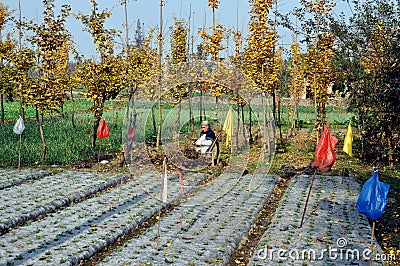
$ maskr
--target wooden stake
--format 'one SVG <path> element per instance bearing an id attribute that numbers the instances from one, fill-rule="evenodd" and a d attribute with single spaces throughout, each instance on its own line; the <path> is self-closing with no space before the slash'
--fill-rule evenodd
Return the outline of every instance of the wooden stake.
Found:
<path id="1" fill-rule="evenodd" d="M 22 134 L 22 133 L 18 135 L 20 135 L 19 146 L 19 150 L 18 154 L 19 152 L 18 159 L 18 170 L 20 170 L 21 164 L 21 152 L 22 138 Z"/>
<path id="2" fill-rule="evenodd" d="M 372 226 L 371 244 L 371 248 L 370 249 L 371 253 L 370 258 L 370 266 L 372 266 L 373 260 L 373 255 L 374 239 L 374 235 L 375 225 L 375 221 L 373 221 Z"/>
<path id="3" fill-rule="evenodd" d="M 158 247 L 159 240 L 161 233 L 161 215 L 162 205 L 164 201 L 165 197 L 164 196 L 164 189 L 165 175 L 167 175 L 166 157 L 164 157 L 164 159 L 162 169 L 162 178 L 160 198 L 160 202 L 158 214 L 158 226 L 157 239 L 155 245 L 156 250 Z"/>
<path id="4" fill-rule="evenodd" d="M 301 223 L 299 228 L 301 228 L 302 227 L 305 215 L 308 203 L 312 188 L 316 173 L 316 171 L 315 169 L 309 189 L 305 205 L 304 210 L 302 216 Z"/>
<path id="5" fill-rule="evenodd" d="M 102 138 L 100 138 L 99 143 L 99 144 L 98 159 L 97 157 L 98 161 L 97 159 L 98 163 L 98 167 L 97 167 L 99 171 L 100 169 L 100 162 L 101 150 Z"/>
<path id="6" fill-rule="evenodd" d="M 181 190 L 182 195 L 184 195 L 184 187 L 182 175 L 182 163 L 180 163 L 179 170 L 179 179 Z"/>

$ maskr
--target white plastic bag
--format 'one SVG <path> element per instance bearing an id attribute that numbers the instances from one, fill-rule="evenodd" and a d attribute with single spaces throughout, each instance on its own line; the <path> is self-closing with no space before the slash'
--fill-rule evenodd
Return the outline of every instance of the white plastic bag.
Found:
<path id="1" fill-rule="evenodd" d="M 14 126 L 13 130 L 15 134 L 21 135 L 23 132 L 25 128 L 24 123 L 24 121 L 22 117 L 20 115 L 19 118 Z"/>

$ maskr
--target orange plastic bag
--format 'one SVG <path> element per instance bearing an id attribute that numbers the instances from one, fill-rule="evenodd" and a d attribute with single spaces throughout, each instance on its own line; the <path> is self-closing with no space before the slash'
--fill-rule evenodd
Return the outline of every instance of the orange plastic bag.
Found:
<path id="1" fill-rule="evenodd" d="M 104 119 L 103 119 L 100 124 L 97 130 L 97 138 L 107 138 L 109 135 L 109 129 L 107 124 Z"/>
<path id="2" fill-rule="evenodd" d="M 319 168 L 321 172 L 326 172 L 330 171 L 336 159 L 336 155 L 334 149 L 338 141 L 339 140 L 335 137 L 330 135 L 329 129 L 329 125 L 327 125 L 324 130 L 319 141 L 315 151 L 315 156 L 314 161 L 311 165 Z"/>

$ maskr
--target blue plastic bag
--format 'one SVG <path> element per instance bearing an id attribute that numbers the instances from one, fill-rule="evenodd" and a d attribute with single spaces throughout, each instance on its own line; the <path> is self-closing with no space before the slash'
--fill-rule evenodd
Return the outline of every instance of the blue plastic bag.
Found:
<path id="1" fill-rule="evenodd" d="M 390 186 L 383 182 L 379 181 L 378 172 L 374 170 L 373 176 L 366 181 L 361 191 L 356 205 L 359 212 L 367 217 L 372 220 L 377 220 L 381 217 L 386 206 L 387 198 Z"/>

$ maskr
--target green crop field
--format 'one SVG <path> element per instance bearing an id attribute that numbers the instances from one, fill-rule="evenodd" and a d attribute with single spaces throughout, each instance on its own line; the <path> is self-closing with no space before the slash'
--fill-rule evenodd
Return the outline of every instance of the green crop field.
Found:
<path id="1" fill-rule="evenodd" d="M 95 154 L 91 146 L 91 142 L 93 123 L 93 115 L 89 110 L 91 103 L 83 99 L 75 100 L 75 129 L 72 124 L 71 114 L 72 106 L 71 101 L 65 104 L 63 115 L 59 113 L 47 114 L 44 121 L 44 132 L 47 144 L 46 165 L 68 165 L 91 157 Z M 12 129 L 19 115 L 19 101 L 5 102 L 5 111 L 6 123 L 0 126 L 0 144 L 2 148 L 0 152 L 0 167 L 14 167 L 18 166 L 19 135 L 14 134 Z M 21 155 L 21 166 L 31 166 L 38 165 L 41 159 L 42 145 L 39 129 L 34 108 L 25 108 L 25 130 L 22 136 Z M 112 110 L 113 102 L 107 102 L 103 118 L 105 118 L 110 130 L 110 137 L 101 140 L 101 154 L 119 151 L 123 148 L 122 134 L 125 112 L 125 108 L 116 108 Z M 169 104 L 163 104 L 163 137 L 170 138 L 173 132 L 185 133 L 192 130 L 189 121 L 189 107 L 186 103 L 182 105 L 180 130 L 176 128 L 177 108 Z M 156 137 L 153 128 L 150 102 L 137 102 L 136 110 L 138 114 L 137 130 L 134 138 L 138 141 L 154 141 Z M 215 104 L 208 103 L 204 105 L 206 112 L 206 118 L 210 120 L 215 129 L 220 129 L 229 106 L 222 104 L 219 107 L 218 121 L 215 121 Z M 327 118 L 330 123 L 344 128 L 354 115 L 338 109 L 328 108 Z M 299 109 L 299 118 L 303 127 L 313 128 L 314 115 L 312 107 L 302 105 Z M 284 130 L 291 123 L 287 122 L 294 118 L 288 116 L 288 110 L 285 106 L 281 108 L 281 124 Z M 194 106 L 195 130 L 199 129 L 199 122 L 198 106 Z M 257 116 L 259 111 L 254 108 L 252 118 L 253 124 L 257 125 Z M 249 120 L 249 108 L 245 107 L 244 115 L 245 122 Z M 158 119 L 158 104 L 155 109 L 156 119 Z"/>

